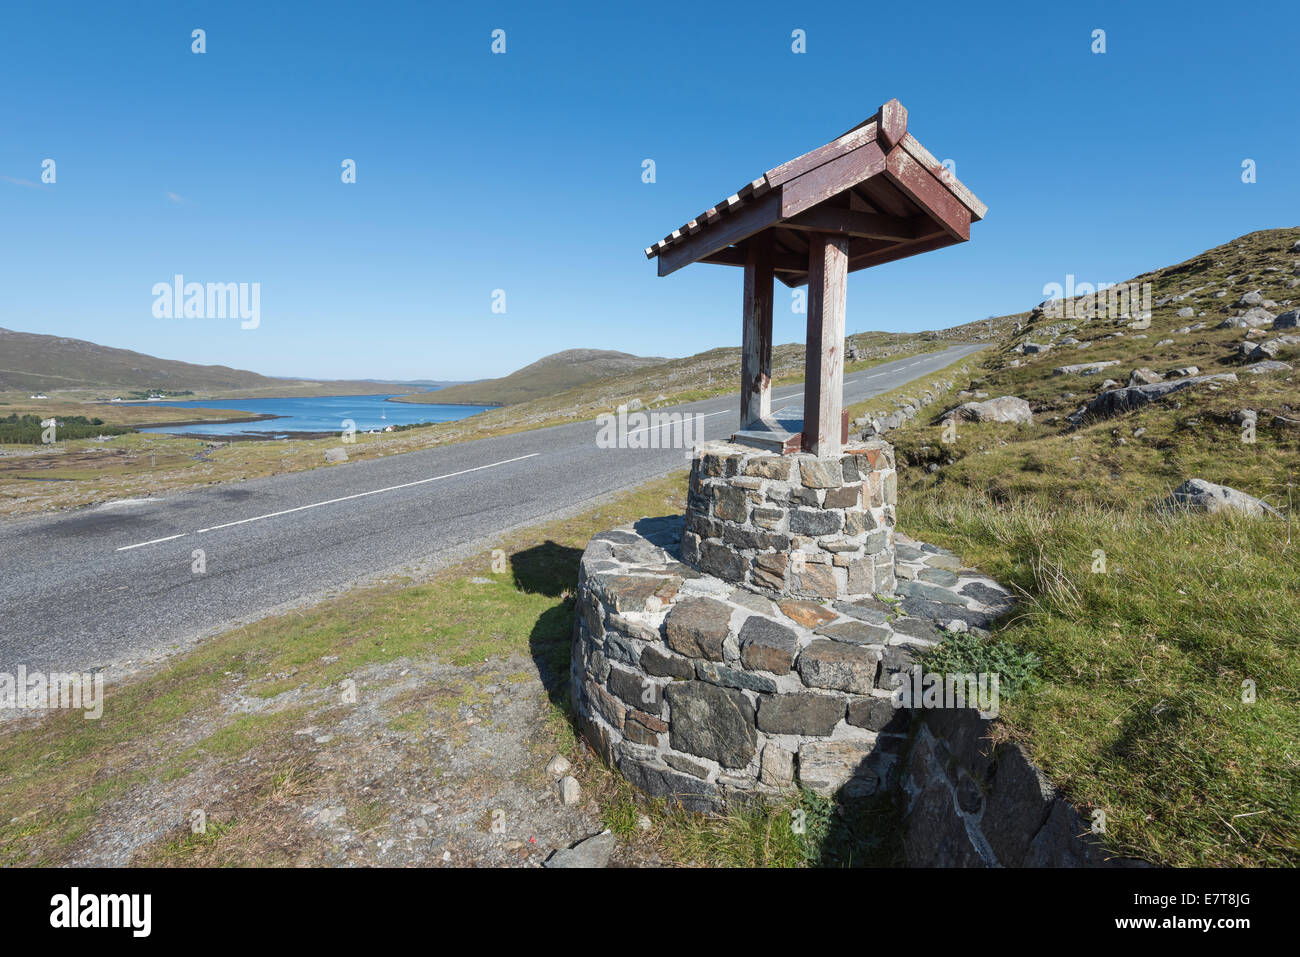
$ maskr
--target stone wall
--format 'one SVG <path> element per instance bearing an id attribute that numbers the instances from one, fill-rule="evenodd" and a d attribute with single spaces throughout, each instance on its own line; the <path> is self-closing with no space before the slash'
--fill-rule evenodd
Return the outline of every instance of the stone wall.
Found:
<path id="1" fill-rule="evenodd" d="M 1027 757 L 1021 745 L 1013 742 L 993 743 L 992 723 L 973 708 L 915 711 L 914 732 L 899 784 L 904 813 L 904 851 L 909 866 L 958 867 L 1063 867 L 1140 866 L 1143 862 L 1117 857 L 1107 852 L 1092 826 Z"/>
<path id="2" fill-rule="evenodd" d="M 773 596 L 853 599 L 894 592 L 894 508 L 897 483 L 892 446 L 879 439 L 863 442 L 839 456 L 823 458 L 804 453 L 779 455 L 740 445 L 712 442 L 697 449 L 690 474 L 686 526 L 681 545 L 682 560 L 713 576 Z"/>

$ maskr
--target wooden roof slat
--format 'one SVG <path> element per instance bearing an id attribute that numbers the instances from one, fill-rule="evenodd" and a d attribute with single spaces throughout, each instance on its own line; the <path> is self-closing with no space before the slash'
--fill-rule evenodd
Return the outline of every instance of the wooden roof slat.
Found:
<path id="1" fill-rule="evenodd" d="M 724 218 L 716 225 L 682 241 L 677 242 L 659 254 L 659 276 L 667 275 L 698 259 L 737 243 L 773 224 L 779 218 L 780 206 L 780 191 L 768 192 L 764 197 L 746 205 L 744 209 Z"/>

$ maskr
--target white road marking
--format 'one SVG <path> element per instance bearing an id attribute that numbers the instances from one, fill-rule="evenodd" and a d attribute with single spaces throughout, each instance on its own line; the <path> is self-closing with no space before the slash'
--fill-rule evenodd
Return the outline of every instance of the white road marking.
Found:
<path id="1" fill-rule="evenodd" d="M 625 435 L 637 434 L 641 432 L 657 429 L 669 429 L 672 423 L 663 423 L 659 425 L 649 426 L 634 430 L 629 430 Z M 716 412 L 703 414 L 681 413 L 685 416 L 697 415 L 700 419 L 727 413 L 734 410 L 726 409 Z"/>
<path id="2" fill-rule="evenodd" d="M 117 551 L 123 551 L 172 540 L 180 537 L 184 537 L 189 533 L 179 533 L 179 534 L 153 540 L 134 544 L 118 548 Z"/>
<path id="3" fill-rule="evenodd" d="M 498 462 L 414 481 L 296 507 L 196 530 L 195 535 L 280 516 L 318 507 L 391 491 L 420 485 L 520 461 L 540 455 L 542 453 L 532 453 Z M 122 551 L 183 537 L 189 533 L 181 533 L 176 535 L 122 547 L 116 551 Z"/>

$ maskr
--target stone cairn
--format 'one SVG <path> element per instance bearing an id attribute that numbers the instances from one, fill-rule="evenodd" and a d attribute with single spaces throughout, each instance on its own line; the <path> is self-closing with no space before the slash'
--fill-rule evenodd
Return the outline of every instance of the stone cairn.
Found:
<path id="1" fill-rule="evenodd" d="M 571 695 L 580 730 L 599 754 L 641 790 L 694 810 L 719 811 L 731 800 L 778 793 L 798 783 L 821 793 L 863 797 L 889 785 L 907 741 L 909 711 L 894 707 L 891 676 L 912 669 L 916 654 L 941 640 L 945 631 L 985 628 L 1011 605 L 1005 590 L 940 548 L 912 542 L 894 531 L 895 472 L 892 447 L 878 439 L 861 443 L 835 458 L 770 453 L 720 442 L 701 446 L 694 455 L 686 517 L 652 518 L 594 536 L 582 557 L 571 667 Z"/>

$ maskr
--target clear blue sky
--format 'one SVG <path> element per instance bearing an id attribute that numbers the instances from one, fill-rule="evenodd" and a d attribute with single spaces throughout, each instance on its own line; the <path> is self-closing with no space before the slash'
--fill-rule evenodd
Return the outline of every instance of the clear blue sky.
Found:
<path id="1" fill-rule="evenodd" d="M 770 167 L 824 143 L 896 96 L 910 109 L 910 130 L 991 208 L 968 243 L 853 275 L 849 290 L 849 330 L 937 328 L 1029 307 L 1049 281 L 1119 281 L 1254 230 L 1300 224 L 1300 118 L 1296 61 L 1300 5 L 1292 2 L 1214 3 L 765 3 L 539 4 L 155 2 L 9 5 L 0 35 L 0 325 L 276 375 L 460 379 L 500 375 L 560 348 L 593 347 L 672 357 L 739 342 L 740 270 L 699 264 L 661 280 L 642 249 Z M 178 273 L 190 280 L 261 283 L 261 327 L 250 331 L 227 319 L 154 319 L 151 286 Z M 802 341 L 804 327 L 778 286 L 776 341 Z M 357 161 L 357 184 L 340 183 L 341 161 Z M 57 183 L 40 184 L 43 159 L 56 160 Z M 491 54 L 491 31 L 505 29 L 507 53 Z M 192 29 L 206 30 L 207 53 L 191 53 Z M 1241 183 L 1243 159 L 1256 160 L 1257 183 Z M 506 290 L 506 314 L 491 313 L 492 290 Z M 642 159 L 656 160 L 657 183 L 642 183 Z M 1105 29 L 1107 53 L 1091 53 L 1093 29 Z M 791 52 L 793 29 L 806 30 L 807 53 Z"/>

